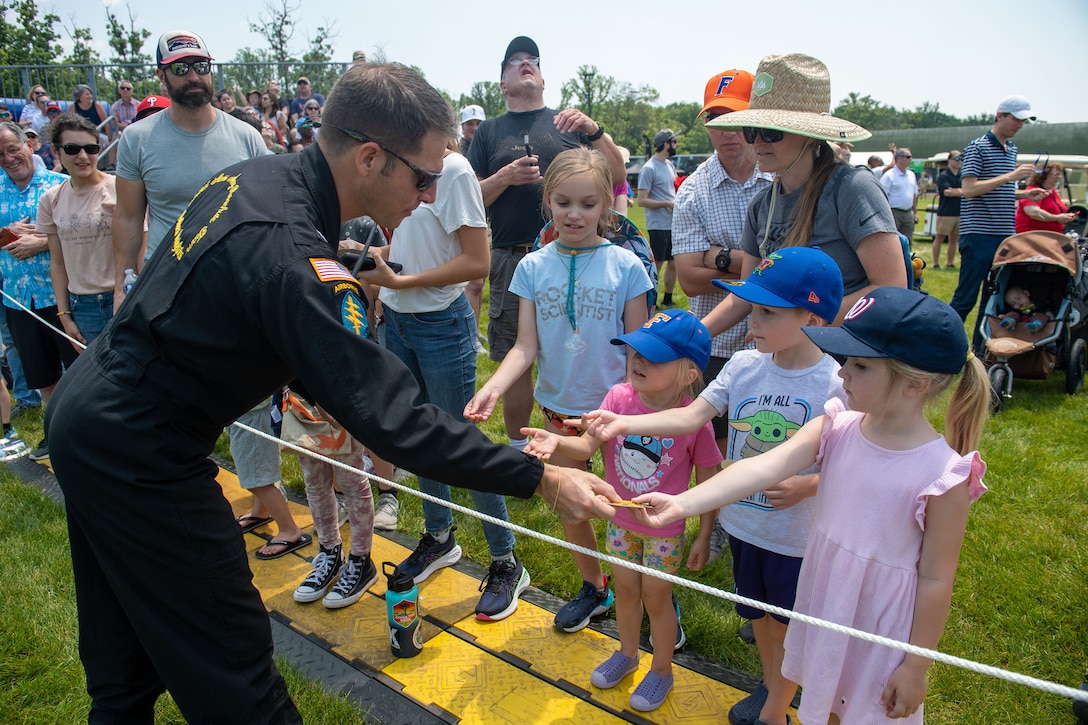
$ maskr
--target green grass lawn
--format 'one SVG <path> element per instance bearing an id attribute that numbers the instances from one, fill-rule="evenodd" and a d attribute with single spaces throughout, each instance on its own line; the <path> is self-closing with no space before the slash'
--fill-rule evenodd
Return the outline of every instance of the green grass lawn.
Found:
<path id="1" fill-rule="evenodd" d="M 988 425 L 980 450 L 989 467 L 985 480 L 990 490 L 972 509 L 948 626 L 941 651 L 1068 685 L 1079 685 L 1088 664 L 1088 487 L 1088 392 L 1072 397 L 1064 394 L 1064 373 L 1058 372 L 1046 381 L 1014 381 L 1013 397 Z M 6 556 L 0 558 L 0 574 L 8 585 L 0 607 L 0 723 L 70 723 L 85 719 L 88 703 L 76 650 L 75 613 L 63 511 L 0 469 L 0 536 Z M 926 722 L 939 724 L 982 723 L 1072 723 L 1068 701 L 1030 689 L 937 664 L 931 670 Z M 746 672 L 759 672 L 757 652 L 735 637 L 741 622 L 727 601 L 678 588 L 689 649 Z M 538 587 L 565 599 L 573 595 L 581 584 L 570 554 L 532 539 L 520 540 L 517 550 Z M 302 678 L 281 662 L 292 694 L 309 723 L 353 722 L 357 715 L 348 703 Z M 561 538 L 559 522 L 541 500 L 508 499 L 512 521 Z M 458 539 L 468 557 L 485 566 L 490 559 L 478 520 L 458 516 Z M 418 499 L 402 495 L 400 530 L 416 533 L 423 531 L 422 511 Z M 948 301 L 956 284 L 956 272 L 941 270 L 926 275 L 926 290 Z M 733 585 L 728 568 L 719 563 L 706 572 L 681 574 L 728 591 Z M 22 435 L 33 444 L 40 432 L 40 416 L 28 412 L 15 422 Z M 286 455 L 284 481 L 301 492 L 301 479 L 294 456 Z M 505 441 L 500 410 L 482 427 L 494 440 Z M 162 699 L 156 722 L 181 722 L 168 697 Z M 932 423 L 940 429 L 945 401 L 938 400 L 929 412 Z M 496 365 L 481 357 L 478 385 L 494 372 Z M 471 495 L 455 489 L 454 501 L 472 507 Z M 929 262 L 929 243 L 918 242 L 915 250 Z M 643 210 L 633 207 L 629 216 L 641 225 Z M 686 299 L 678 289 L 677 306 L 686 306 Z M 228 456 L 224 438 L 217 452 Z M 544 421 L 534 412 L 534 426 Z"/>

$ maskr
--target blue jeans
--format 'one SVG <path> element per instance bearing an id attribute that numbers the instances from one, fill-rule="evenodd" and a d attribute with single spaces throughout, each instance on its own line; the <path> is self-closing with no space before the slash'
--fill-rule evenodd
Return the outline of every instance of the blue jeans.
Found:
<path id="1" fill-rule="evenodd" d="M 16 349 L 7 321 L 6 307 L 0 302 L 0 334 L 5 350 L 5 356 L 12 374 L 13 380 L 12 394 L 16 402 L 28 407 L 41 406 L 41 397 L 39 392 L 27 386 L 20 358 Z"/>
<path id="2" fill-rule="evenodd" d="M 980 315 L 990 296 L 984 283 L 992 266 L 995 253 L 999 245 L 1007 237 L 999 235 L 973 234 L 961 234 L 958 245 L 961 256 L 958 284 L 949 305 L 965 320 L 975 306 L 981 288 Z M 972 349 L 980 355 L 983 343 L 976 324 L 972 339 Z"/>
<path id="3" fill-rule="evenodd" d="M 461 295 L 444 311 L 400 314 L 387 307 L 384 311 L 385 346 L 408 366 L 421 389 L 421 400 L 435 405 L 462 421 L 464 407 L 475 393 L 476 355 L 473 343 L 477 329 L 475 317 L 465 296 Z M 511 530 L 486 522 L 482 522 L 483 531 L 493 558 L 505 557 L 513 550 L 514 538 Z M 504 521 L 509 521 L 505 498 L 500 495 L 472 490 L 477 511 Z M 425 530 L 431 534 L 447 529 L 453 525 L 452 511 L 446 507 L 424 500 Z M 450 501 L 450 488 L 446 484 L 420 477 L 418 482 L 421 492 Z"/>
<path id="4" fill-rule="evenodd" d="M 113 291 L 103 293 L 88 295 L 69 294 L 70 306 L 72 319 L 79 328 L 88 345 L 99 336 L 106 325 L 113 317 Z"/>

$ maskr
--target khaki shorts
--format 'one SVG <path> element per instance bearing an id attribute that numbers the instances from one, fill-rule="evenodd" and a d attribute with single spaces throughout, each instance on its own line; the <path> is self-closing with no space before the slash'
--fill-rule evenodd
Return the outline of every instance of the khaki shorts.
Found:
<path id="1" fill-rule="evenodd" d="M 951 236 L 959 232 L 960 216 L 937 216 L 936 227 L 935 233 L 938 235 Z"/>

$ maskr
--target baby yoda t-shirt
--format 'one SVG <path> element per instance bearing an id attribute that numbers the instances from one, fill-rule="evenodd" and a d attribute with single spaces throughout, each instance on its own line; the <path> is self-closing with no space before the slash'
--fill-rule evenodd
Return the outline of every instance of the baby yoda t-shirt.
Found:
<path id="1" fill-rule="evenodd" d="M 735 354 L 700 396 L 728 417 L 729 429 L 726 460 L 737 460 L 758 455 L 784 442 L 810 420 L 822 414 L 825 402 L 832 398 L 845 399 L 838 363 L 825 354 L 815 366 L 797 370 L 783 369 L 773 362 L 772 355 L 753 350 L 744 350 Z M 761 491 L 745 499 L 720 509 L 719 521 L 728 533 L 746 542 L 775 553 L 795 557 L 803 557 L 812 520 L 815 498 L 810 497 L 791 507 L 781 510 L 775 510 Z M 816 472 L 815 466 L 803 473 Z"/>

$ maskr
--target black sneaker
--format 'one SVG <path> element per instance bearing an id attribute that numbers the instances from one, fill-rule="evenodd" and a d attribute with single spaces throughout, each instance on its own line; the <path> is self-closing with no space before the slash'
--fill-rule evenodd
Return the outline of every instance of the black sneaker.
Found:
<path id="1" fill-rule="evenodd" d="M 358 601 L 367 590 L 377 582 L 378 574 L 375 566 L 368 555 L 349 555 L 348 559 L 341 572 L 336 584 L 328 594 L 323 598 L 322 603 L 327 608 L 334 609 L 348 606 Z"/>
<path id="2" fill-rule="evenodd" d="M 310 574 L 294 592 L 294 600 L 298 602 L 312 602 L 322 598 L 327 590 L 332 584 L 343 565 L 342 554 L 342 543 L 330 550 L 321 547 L 318 554 L 312 560 L 312 570 Z"/>
<path id="3" fill-rule="evenodd" d="M 30 460 L 35 461 L 43 460 L 49 458 L 49 453 L 47 441 L 44 437 L 28 456 Z"/>
<path id="4" fill-rule="evenodd" d="M 452 526 L 446 543 L 440 543 L 428 533 L 424 533 L 415 551 L 404 561 L 398 565 L 398 571 L 402 573 L 408 573 L 412 575 L 414 583 L 419 584 L 426 580 L 431 574 L 441 568 L 451 566 L 459 561 L 463 552 L 460 546 L 456 544 L 454 533 L 458 527 Z"/>
<path id="5" fill-rule="evenodd" d="M 515 555 L 513 561 L 493 561 L 485 578 L 481 584 L 480 591 L 484 592 L 475 609 L 477 619 L 488 621 L 499 621 L 511 615 L 518 608 L 518 597 L 530 584 L 530 575 Z"/>
<path id="6" fill-rule="evenodd" d="M 609 580 L 606 576 L 604 589 L 600 592 L 590 583 L 584 581 L 579 594 L 572 600 L 563 606 L 556 614 L 554 622 L 556 628 L 569 633 L 577 632 L 587 626 L 591 618 L 607 612 L 614 603 L 614 596 L 608 585 Z"/>
<path id="7" fill-rule="evenodd" d="M 681 622 L 680 607 L 674 592 L 672 595 L 672 602 L 676 613 L 677 625 L 677 630 L 676 639 L 674 647 L 674 651 L 680 650 L 686 642 L 686 637 Z M 652 633 L 649 638 L 650 651 L 652 652 L 654 648 Z"/>

